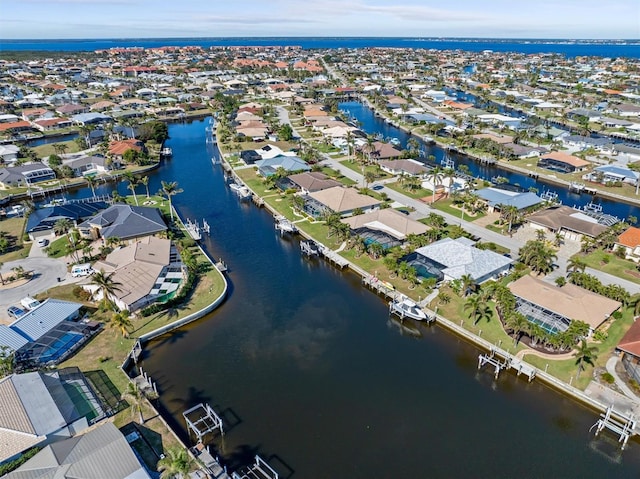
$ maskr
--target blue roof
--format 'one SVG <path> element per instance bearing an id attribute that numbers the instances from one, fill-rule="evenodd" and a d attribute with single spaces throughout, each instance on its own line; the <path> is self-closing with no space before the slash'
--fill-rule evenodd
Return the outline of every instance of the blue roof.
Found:
<path id="1" fill-rule="evenodd" d="M 99 211 L 109 206 L 105 201 L 102 201 L 87 203 L 75 203 L 42 208 L 36 210 L 31 213 L 28 218 L 25 231 L 28 232 L 53 228 L 54 223 L 59 219 L 63 218 L 67 218 L 76 222 L 84 218 L 90 217 Z"/>
<path id="2" fill-rule="evenodd" d="M 477 191 L 476 193 L 479 197 L 487 201 L 490 206 L 496 206 L 500 205 L 509 206 L 514 206 L 521 210 L 538 204 L 544 201 L 540 197 L 533 193 L 529 192 L 518 192 L 503 190 L 496 188 L 490 187 Z"/>
<path id="3" fill-rule="evenodd" d="M 640 177 L 640 173 L 634 171 L 624 166 L 612 164 L 613 165 L 602 165 L 595 168 L 594 170 L 597 171 L 623 177 L 636 179 Z"/>
<path id="4" fill-rule="evenodd" d="M 38 306 L 12 323 L 10 328 L 30 340 L 35 341 L 48 332 L 54 327 L 63 321 L 72 316 L 82 307 L 82 304 L 54 299 L 49 298 Z"/>
<path id="5" fill-rule="evenodd" d="M 305 162 L 296 156 L 288 156 L 280 155 L 273 158 L 259 160 L 254 163 L 261 171 L 274 171 L 281 167 L 289 172 L 306 171 L 310 171 L 311 167 Z"/>

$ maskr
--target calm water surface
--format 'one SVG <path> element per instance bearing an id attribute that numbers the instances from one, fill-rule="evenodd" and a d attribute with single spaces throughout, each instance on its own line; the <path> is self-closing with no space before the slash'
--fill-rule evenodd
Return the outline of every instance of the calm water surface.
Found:
<path id="1" fill-rule="evenodd" d="M 170 126 L 173 159 L 151 176 L 151 191 L 158 189 L 160 178 L 177 180 L 185 192 L 175 197 L 175 204 L 184 218 L 207 219 L 213 229 L 205 244 L 212 256 L 224 258 L 230 266 L 230 296 L 218 311 L 177 333 L 150 343 L 142 364 L 161 389 L 161 403 L 177 430 L 185 434 L 182 411 L 202 401 L 211 404 L 225 418 L 227 434 L 217 445 L 229 465 L 249 460 L 257 452 L 279 469 L 283 477 L 308 478 L 379 478 L 584 477 L 631 478 L 640 475 L 639 447 L 635 443 L 620 457 L 609 439 L 595 439 L 587 432 L 597 416 L 535 382 L 531 384 L 504 373 L 496 382 L 489 370 L 476 371 L 478 350 L 437 328 L 408 323 L 404 329 L 389 319 L 385 302 L 362 287 L 356 275 L 340 272 L 321 261 L 302 259 L 297 241 L 279 238 L 268 212 L 240 202 L 224 185 L 220 165 L 211 165 L 212 152 L 205 147 L 204 121 Z"/>

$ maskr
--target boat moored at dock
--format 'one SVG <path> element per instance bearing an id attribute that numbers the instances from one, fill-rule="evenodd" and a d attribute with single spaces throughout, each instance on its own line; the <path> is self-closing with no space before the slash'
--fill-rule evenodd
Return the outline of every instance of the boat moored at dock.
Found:
<path id="1" fill-rule="evenodd" d="M 420 321 L 430 321 L 430 319 L 417 303 L 402 295 L 395 298 L 389 303 L 390 313 L 398 315 L 402 318 L 407 317 Z"/>

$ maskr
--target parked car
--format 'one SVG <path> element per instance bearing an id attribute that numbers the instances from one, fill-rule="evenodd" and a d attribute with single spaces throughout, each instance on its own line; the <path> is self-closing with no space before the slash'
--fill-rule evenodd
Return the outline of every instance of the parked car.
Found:
<path id="1" fill-rule="evenodd" d="M 375 190 L 381 190 L 385 187 L 382 185 L 374 185 L 372 189 Z"/>
<path id="2" fill-rule="evenodd" d="M 7 314 L 8 312 L 9 316 L 15 319 L 17 319 L 27 313 L 26 312 L 26 311 L 16 306 L 11 306 L 7 309 Z"/>
<path id="3" fill-rule="evenodd" d="M 73 277 L 87 276 L 93 274 L 95 271 L 90 267 L 92 266 L 88 263 L 83 263 L 85 264 L 79 264 L 72 267 L 71 273 Z"/>
<path id="4" fill-rule="evenodd" d="M 40 247 L 45 247 L 49 244 L 49 240 L 45 238 L 41 238 L 37 240 L 37 245 Z"/>

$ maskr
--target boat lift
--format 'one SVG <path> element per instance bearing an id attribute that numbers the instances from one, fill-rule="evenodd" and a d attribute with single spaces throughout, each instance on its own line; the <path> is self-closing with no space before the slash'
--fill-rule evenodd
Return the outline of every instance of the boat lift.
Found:
<path id="1" fill-rule="evenodd" d="M 183 416 L 186 422 L 187 427 L 189 431 L 194 433 L 199 443 L 203 441 L 203 437 L 209 433 L 212 433 L 219 429 L 221 435 L 224 435 L 223 424 L 221 417 L 214 411 L 209 404 L 201 403 L 183 412 Z"/>
<path id="2" fill-rule="evenodd" d="M 232 479 L 278 479 L 279 477 L 277 472 L 265 461 L 256 454 L 254 464 L 251 465 L 238 472 L 232 472 Z"/>
<path id="3" fill-rule="evenodd" d="M 601 413 L 600 418 L 590 429 L 590 431 L 596 427 L 595 434 L 597 437 L 601 431 L 606 428 L 619 436 L 618 442 L 621 444 L 621 449 L 624 450 L 630 437 L 635 434 L 635 428 L 637 423 L 632 414 L 627 416 L 614 410 L 613 406 L 609 406 L 604 413 Z"/>

